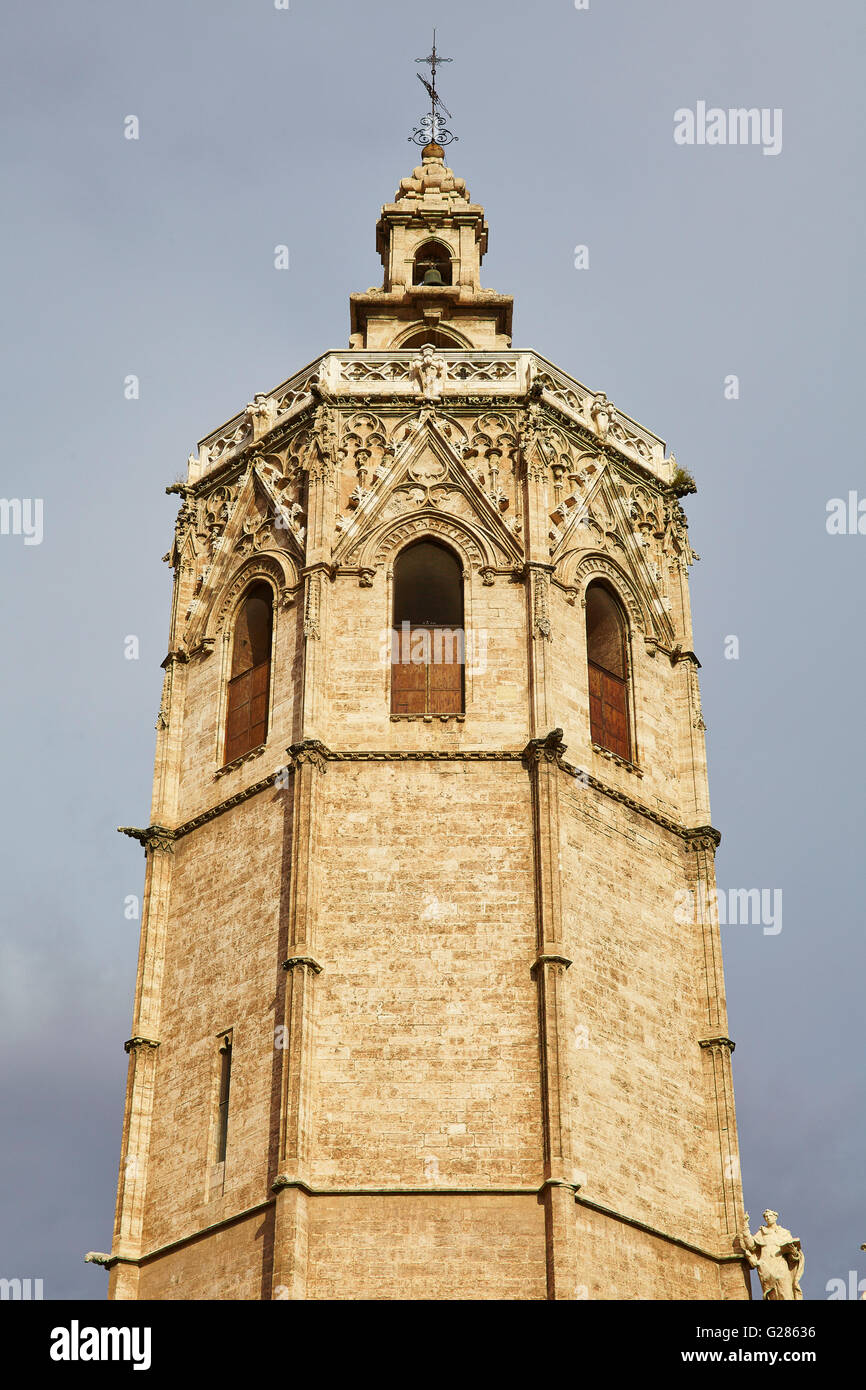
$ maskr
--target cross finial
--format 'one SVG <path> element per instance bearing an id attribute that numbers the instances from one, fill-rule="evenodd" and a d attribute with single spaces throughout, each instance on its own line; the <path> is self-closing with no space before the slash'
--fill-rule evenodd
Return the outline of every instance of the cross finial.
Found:
<path id="1" fill-rule="evenodd" d="M 433 30 L 433 49 L 428 57 L 416 60 L 416 63 L 430 65 L 432 81 L 428 82 L 419 72 L 418 78 L 430 96 L 431 102 L 430 112 L 421 118 L 417 128 L 409 138 L 409 141 L 421 146 L 435 145 L 444 146 L 458 139 L 445 127 L 444 118 L 453 119 L 450 113 L 438 94 L 436 87 L 436 74 L 439 64 L 450 63 L 452 59 L 440 56 L 436 47 L 436 29 Z"/>

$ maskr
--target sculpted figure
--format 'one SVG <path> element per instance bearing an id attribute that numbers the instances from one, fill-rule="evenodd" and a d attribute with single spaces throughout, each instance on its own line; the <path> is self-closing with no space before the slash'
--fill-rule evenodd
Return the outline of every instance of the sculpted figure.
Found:
<path id="1" fill-rule="evenodd" d="M 445 379 L 445 363 L 443 358 L 437 354 L 432 346 L 428 344 L 422 348 L 420 355 L 412 361 L 412 375 L 426 400 L 441 400 Z"/>
<path id="2" fill-rule="evenodd" d="M 757 1269 L 765 1301 L 795 1301 L 804 1298 L 799 1282 L 804 1266 L 804 1258 L 799 1239 L 793 1237 L 790 1231 L 778 1225 L 778 1213 L 768 1208 L 763 1214 L 764 1225 L 753 1235 L 749 1230 L 749 1215 L 745 1213 L 745 1227 L 739 1236 L 740 1244 L 752 1268 Z"/>
<path id="3" fill-rule="evenodd" d="M 265 393 L 257 393 L 253 401 L 246 406 L 245 412 L 252 426 L 254 440 L 260 438 L 263 434 L 267 433 L 273 421 L 275 409 L 275 404 Z"/>
<path id="4" fill-rule="evenodd" d="M 590 416 L 599 435 L 602 439 L 606 438 L 612 418 L 613 408 L 605 393 L 600 392 L 593 397 L 590 407 Z"/>

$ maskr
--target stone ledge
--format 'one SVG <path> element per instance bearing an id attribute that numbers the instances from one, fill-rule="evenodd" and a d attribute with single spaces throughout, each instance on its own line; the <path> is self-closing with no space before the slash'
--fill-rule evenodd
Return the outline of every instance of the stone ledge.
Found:
<path id="1" fill-rule="evenodd" d="M 611 750 L 605 748 L 593 742 L 592 747 L 593 751 L 616 765 L 621 767 L 626 771 L 643 778 L 645 774 L 643 770 L 636 764 L 618 755 Z"/>
<path id="2" fill-rule="evenodd" d="M 240 767 L 246 762 L 252 761 L 261 755 L 266 750 L 267 744 L 263 743 L 243 754 L 216 770 L 214 774 L 214 779 L 219 778 Z"/>
<path id="3" fill-rule="evenodd" d="M 443 714 L 439 713 L 417 714 L 392 714 L 390 716 L 390 722 L 406 721 L 431 723 L 437 720 L 443 723 L 454 720 L 459 723 L 464 722 L 466 717 L 465 713 L 451 713 Z"/>

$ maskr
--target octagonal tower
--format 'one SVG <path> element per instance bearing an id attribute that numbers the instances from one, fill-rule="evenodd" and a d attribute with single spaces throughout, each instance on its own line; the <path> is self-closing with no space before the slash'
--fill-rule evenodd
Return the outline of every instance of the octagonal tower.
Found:
<path id="1" fill-rule="evenodd" d="M 326 353 L 207 437 L 191 460 L 170 557 L 175 579 L 150 826 L 126 830 L 146 848 L 146 885 L 111 1276 L 113 1298 L 610 1299 L 748 1298 L 748 1271 L 734 1241 L 743 1217 L 718 925 L 710 909 L 717 832 L 710 825 L 704 738 L 687 587 L 692 554 L 680 499 L 691 483 L 656 436 L 534 352 L 511 350 L 512 299 L 480 287 L 489 228 L 433 143 L 376 227 L 384 287 L 351 297 L 351 349 Z"/>

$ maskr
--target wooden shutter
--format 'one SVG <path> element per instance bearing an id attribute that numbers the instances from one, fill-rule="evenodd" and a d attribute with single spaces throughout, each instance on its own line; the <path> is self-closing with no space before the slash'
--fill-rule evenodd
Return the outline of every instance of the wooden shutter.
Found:
<path id="1" fill-rule="evenodd" d="M 266 739 L 270 662 L 266 661 L 235 677 L 229 682 L 225 758 L 226 764 L 263 743 Z"/>
<path id="2" fill-rule="evenodd" d="M 426 712 L 427 676 L 427 660 L 412 660 L 413 652 L 417 657 L 420 637 L 425 630 L 411 627 L 406 633 L 401 631 L 397 640 L 398 652 L 396 661 L 392 660 L 391 677 L 391 712 L 397 714 L 422 714 Z"/>
<path id="3" fill-rule="evenodd" d="M 436 714 L 459 713 L 463 712 L 463 629 L 438 628 L 427 625 L 411 627 L 405 636 L 402 632 L 398 638 L 399 654 L 391 669 L 391 712 L 397 714 Z"/>
<path id="4" fill-rule="evenodd" d="M 591 737 L 594 742 L 627 760 L 631 760 L 627 696 L 627 682 L 589 661 L 589 682 Z"/>
<path id="5" fill-rule="evenodd" d="M 433 630 L 428 671 L 428 712 L 436 714 L 459 713 L 463 712 L 463 629 L 438 628 Z"/>

